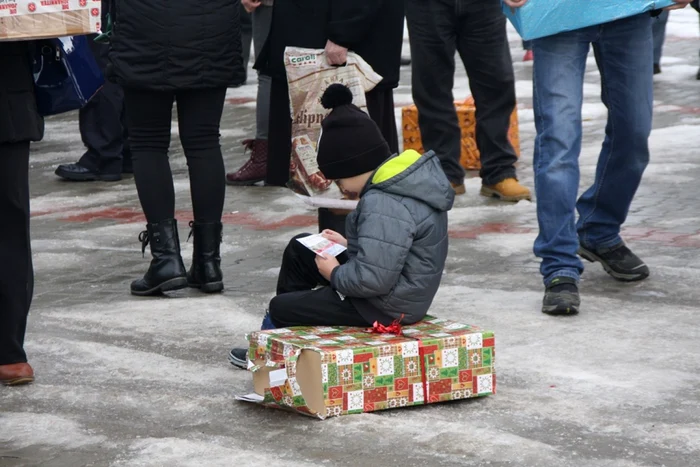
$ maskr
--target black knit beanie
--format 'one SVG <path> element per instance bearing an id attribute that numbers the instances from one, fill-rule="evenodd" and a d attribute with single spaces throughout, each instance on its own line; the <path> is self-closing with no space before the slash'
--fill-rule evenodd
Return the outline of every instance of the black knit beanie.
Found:
<path id="1" fill-rule="evenodd" d="M 317 149 L 317 160 L 319 168 L 326 178 L 333 180 L 352 177 L 373 171 L 392 155 L 389 147 L 382 135 L 376 123 L 364 112 L 352 103 L 353 95 L 349 88 L 341 84 L 336 83 L 329 86 L 321 98 L 321 102 L 324 107 L 332 110 L 322 123 L 322 132 Z"/>

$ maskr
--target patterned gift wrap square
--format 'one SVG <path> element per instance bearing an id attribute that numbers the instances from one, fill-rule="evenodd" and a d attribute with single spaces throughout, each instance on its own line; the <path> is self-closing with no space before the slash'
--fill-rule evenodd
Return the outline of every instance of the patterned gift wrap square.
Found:
<path id="1" fill-rule="evenodd" d="M 458 118 L 458 123 L 461 130 L 461 148 L 460 163 L 466 170 L 480 170 L 480 153 L 476 144 L 476 108 L 473 98 L 469 97 L 464 101 L 454 102 Z M 427 149 L 423 147 L 418 121 L 418 111 L 415 104 L 402 108 L 402 119 L 404 150 L 413 149 L 421 153 Z M 509 139 L 515 150 L 517 156 L 520 156 L 520 146 L 517 108 L 515 108 L 511 116 L 509 131 Z M 434 148 L 426 148 L 429 150 Z"/>
<path id="2" fill-rule="evenodd" d="M 101 29 L 101 0 L 0 0 L 0 41 L 31 40 L 98 33 Z"/>
<path id="3" fill-rule="evenodd" d="M 673 0 L 623 0 L 619 1 L 603 0 L 530 0 L 520 8 L 512 9 L 503 2 L 503 10 L 523 40 L 531 40 L 556 34 L 602 24 L 673 5 Z"/>
<path id="4" fill-rule="evenodd" d="M 420 323 L 404 327 L 401 335 L 372 333 L 362 328 L 334 327 L 302 327 L 254 332 L 248 335 L 250 364 L 256 393 L 238 398 L 270 406 L 288 409 L 320 418 L 484 396 L 495 393 L 495 342 L 493 333 L 471 326 L 429 316 Z"/>

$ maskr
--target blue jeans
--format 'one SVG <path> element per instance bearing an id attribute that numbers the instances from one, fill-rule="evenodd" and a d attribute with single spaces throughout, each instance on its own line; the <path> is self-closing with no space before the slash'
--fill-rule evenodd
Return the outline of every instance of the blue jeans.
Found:
<path id="1" fill-rule="evenodd" d="M 546 286 L 554 277 L 568 277 L 578 280 L 584 267 L 576 252 L 580 244 L 589 248 L 605 248 L 621 243 L 620 231 L 649 159 L 648 139 L 652 122 L 652 81 L 653 55 L 651 19 L 648 13 L 605 24 L 534 40 L 533 47 L 536 58 L 533 65 L 534 109 L 537 136 L 535 141 L 534 164 L 539 232 L 533 250 L 542 261 L 540 269 Z M 582 142 L 582 123 L 583 81 L 590 44 L 592 44 L 601 75 L 602 101 L 609 110 L 604 140 L 598 161 L 594 184 L 577 200 L 580 177 L 578 161 Z M 575 209 L 580 215 L 576 224 Z"/>

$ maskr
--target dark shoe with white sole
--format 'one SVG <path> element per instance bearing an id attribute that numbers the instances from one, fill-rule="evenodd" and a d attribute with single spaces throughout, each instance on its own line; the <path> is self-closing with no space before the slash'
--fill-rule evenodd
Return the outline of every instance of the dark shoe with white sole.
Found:
<path id="1" fill-rule="evenodd" d="M 233 348 L 230 352 L 228 358 L 230 363 L 237 368 L 246 369 L 248 368 L 248 360 L 247 355 L 248 349 L 242 348 Z"/>
<path id="2" fill-rule="evenodd" d="M 546 288 L 543 301 L 542 312 L 551 315 L 574 315 L 579 312 L 580 300 L 577 283 L 574 279 L 566 277 L 555 277 Z"/>
<path id="3" fill-rule="evenodd" d="M 597 262 L 601 263 L 606 272 L 616 279 L 620 281 L 630 282 L 643 280 L 649 276 L 650 272 L 646 264 L 637 256 L 622 242 L 609 248 L 601 248 L 597 249 L 580 246 L 578 253 L 581 257 L 591 262 Z"/>

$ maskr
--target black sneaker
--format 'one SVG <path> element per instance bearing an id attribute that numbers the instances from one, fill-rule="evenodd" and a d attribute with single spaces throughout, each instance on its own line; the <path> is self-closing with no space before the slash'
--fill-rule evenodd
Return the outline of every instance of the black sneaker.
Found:
<path id="1" fill-rule="evenodd" d="M 630 282 L 642 280 L 648 277 L 650 273 L 649 269 L 643 261 L 637 256 L 622 242 L 609 248 L 591 249 L 580 246 L 578 253 L 583 258 L 591 262 L 600 262 L 607 273 L 617 280 Z"/>
<path id="2" fill-rule="evenodd" d="M 242 348 L 234 348 L 230 351 L 228 359 L 230 363 L 235 366 L 242 369 L 248 369 L 248 360 L 247 355 L 248 349 Z"/>
<path id="3" fill-rule="evenodd" d="M 566 277 L 555 277 L 546 288 L 541 312 L 552 315 L 573 315 L 578 313 L 580 304 L 580 299 L 577 285 L 574 279 Z"/>

